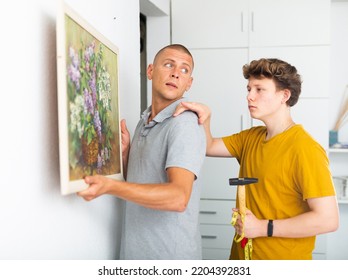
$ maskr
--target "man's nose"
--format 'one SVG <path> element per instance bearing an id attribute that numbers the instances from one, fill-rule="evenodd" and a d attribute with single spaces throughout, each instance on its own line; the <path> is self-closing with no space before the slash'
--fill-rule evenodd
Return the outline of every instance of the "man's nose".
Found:
<path id="1" fill-rule="evenodd" d="M 175 68 L 171 69 L 173 70 L 171 76 L 172 77 L 176 79 L 180 78 L 179 77 L 179 69 Z"/>

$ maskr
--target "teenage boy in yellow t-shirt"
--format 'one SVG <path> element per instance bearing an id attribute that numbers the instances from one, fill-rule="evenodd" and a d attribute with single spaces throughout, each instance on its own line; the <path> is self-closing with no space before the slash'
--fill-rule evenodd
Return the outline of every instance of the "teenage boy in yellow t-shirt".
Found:
<path id="1" fill-rule="evenodd" d="M 183 110 L 191 110 L 196 112 L 199 117 L 199 122 L 204 124 L 207 140 L 207 156 L 224 157 L 235 157 L 240 164 L 239 177 L 258 177 L 258 183 L 249 185 L 246 189 L 245 199 L 247 209 L 243 224 L 240 214 L 235 225 L 236 234 L 247 238 L 252 239 L 252 259 L 312 259 L 316 235 L 337 230 L 339 223 L 339 212 L 327 156 L 325 151 L 304 129 L 301 124 L 295 124 L 290 113 L 290 108 L 297 103 L 301 90 L 301 78 L 295 67 L 278 59 L 261 59 L 253 61 L 243 67 L 243 74 L 248 81 L 247 88 L 248 92 L 247 99 L 251 117 L 261 121 L 266 125 L 251 128 L 223 138 L 213 138 L 210 129 L 210 109 L 203 104 L 183 102 L 174 115 L 178 115 Z M 231 250 L 230 259 L 245 259 L 245 253 L 240 243 L 234 241 Z M 238 203 L 234 212 L 238 212 Z"/>

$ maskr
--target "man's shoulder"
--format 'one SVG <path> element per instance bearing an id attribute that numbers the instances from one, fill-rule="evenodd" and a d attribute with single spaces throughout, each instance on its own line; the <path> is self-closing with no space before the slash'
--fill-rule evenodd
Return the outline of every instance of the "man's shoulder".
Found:
<path id="1" fill-rule="evenodd" d="M 198 124 L 198 117 L 196 113 L 192 111 L 186 111 L 177 116 L 173 117 L 173 120 L 177 122 L 184 122 L 191 121 Z"/>

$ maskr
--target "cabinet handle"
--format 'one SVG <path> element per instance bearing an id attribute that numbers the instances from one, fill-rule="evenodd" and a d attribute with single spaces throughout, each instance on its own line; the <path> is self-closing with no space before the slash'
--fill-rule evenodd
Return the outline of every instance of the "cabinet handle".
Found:
<path id="1" fill-rule="evenodd" d="M 217 236 L 209 235 L 202 235 L 200 236 L 204 239 L 217 239 Z"/>
<path id="2" fill-rule="evenodd" d="M 200 214 L 217 214 L 217 212 L 215 211 L 200 211 Z"/>
<path id="3" fill-rule="evenodd" d="M 251 12 L 251 31 L 254 32 L 254 12 Z"/>
<path id="4" fill-rule="evenodd" d="M 244 32 L 244 12 L 241 12 L 241 32 Z"/>

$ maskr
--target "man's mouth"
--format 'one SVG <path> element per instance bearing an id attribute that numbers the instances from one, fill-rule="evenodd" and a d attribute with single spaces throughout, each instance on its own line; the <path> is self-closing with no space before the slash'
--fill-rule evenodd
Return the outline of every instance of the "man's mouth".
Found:
<path id="1" fill-rule="evenodd" d="M 171 87 L 178 88 L 176 84 L 175 83 L 167 82 L 166 85 Z"/>

